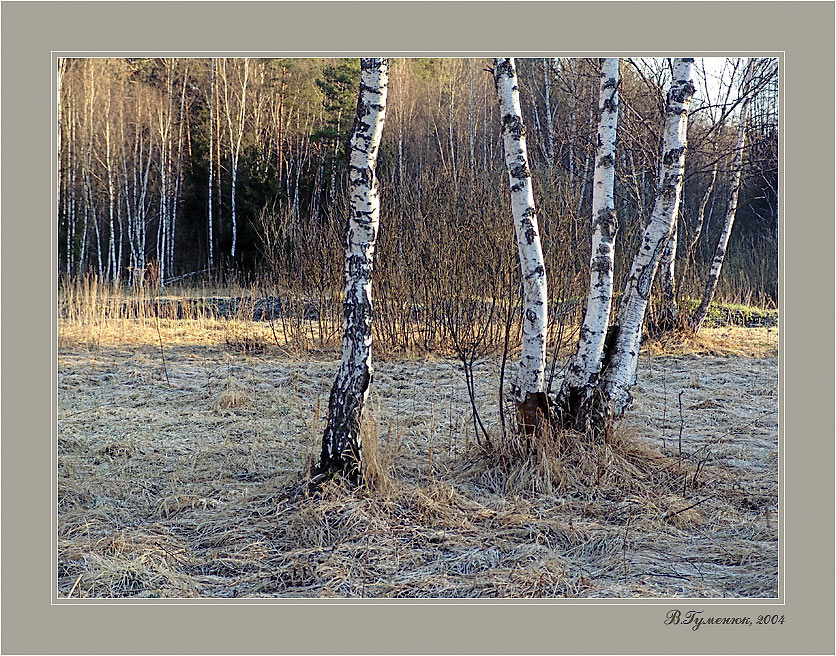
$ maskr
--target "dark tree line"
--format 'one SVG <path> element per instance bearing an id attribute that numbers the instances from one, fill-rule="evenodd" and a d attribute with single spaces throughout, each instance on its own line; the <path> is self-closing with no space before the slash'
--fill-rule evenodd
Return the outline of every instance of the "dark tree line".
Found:
<path id="1" fill-rule="evenodd" d="M 191 274 L 203 280 L 258 282 L 325 295 L 338 294 L 342 286 L 342 247 L 348 204 L 346 182 L 348 144 L 360 78 L 359 61 L 345 59 L 64 59 L 59 61 L 58 265 L 63 277 L 92 272 L 104 279 L 132 282 L 153 279 L 165 284 Z M 489 60 L 411 59 L 391 62 L 387 124 L 378 156 L 382 225 L 376 279 L 381 305 L 394 316 L 404 298 L 421 305 L 471 285 L 475 290 L 491 282 L 512 253 L 500 130 Z M 589 260 L 589 214 L 595 143 L 598 59 L 518 59 L 521 100 L 551 296 L 582 297 Z M 698 296 L 721 229 L 734 157 L 744 64 L 729 59 L 724 67 L 710 63 L 701 74 L 692 109 L 683 199 L 678 223 L 677 288 L 681 296 Z M 778 137 L 777 60 L 758 60 L 754 71 L 737 216 L 718 289 L 718 298 L 773 302 L 777 299 Z M 660 165 L 660 125 L 671 68 L 663 58 L 622 61 L 615 192 L 620 244 L 615 257 L 615 288 L 622 288 L 632 254 L 648 221 Z"/>

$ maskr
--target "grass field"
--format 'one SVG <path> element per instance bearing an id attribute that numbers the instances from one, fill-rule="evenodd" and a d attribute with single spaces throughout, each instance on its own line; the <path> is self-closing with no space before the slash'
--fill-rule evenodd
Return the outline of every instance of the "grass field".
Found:
<path id="1" fill-rule="evenodd" d="M 612 444 L 593 446 L 570 434 L 554 436 L 554 447 L 540 463 L 509 464 L 475 444 L 464 378 L 455 361 L 432 356 L 377 359 L 366 440 L 374 466 L 375 489 L 345 489 L 334 483 L 312 498 L 288 495 L 290 487 L 301 481 L 319 447 L 327 398 L 337 363 L 337 351 L 302 349 L 281 340 L 265 322 L 92 319 L 59 320 L 57 484 L 58 488 L 58 596 L 81 597 L 777 597 L 778 545 L 778 429 L 777 328 L 711 327 L 695 339 L 675 338 L 645 344 L 633 409 L 623 418 Z M 489 430 L 498 436 L 497 399 L 498 359 L 488 358 L 476 366 L 478 403 Z"/>

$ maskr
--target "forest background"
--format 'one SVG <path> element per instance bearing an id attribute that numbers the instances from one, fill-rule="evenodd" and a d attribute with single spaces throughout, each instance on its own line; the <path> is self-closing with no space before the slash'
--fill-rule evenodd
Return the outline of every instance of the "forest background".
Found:
<path id="1" fill-rule="evenodd" d="M 318 316 L 339 317 L 346 210 L 346 153 L 359 80 L 357 59 L 59 59 L 58 270 L 65 280 L 86 273 L 125 283 L 233 283 L 310 297 Z M 401 326 L 442 298 L 498 295 L 518 283 L 496 104 L 488 59 L 393 59 L 387 120 L 377 170 L 382 196 L 382 229 L 375 266 L 375 291 L 380 315 L 392 325 L 377 332 L 399 348 L 413 348 L 421 337 L 407 336 Z M 584 297 L 589 257 L 588 221 L 595 142 L 598 59 L 518 59 L 521 97 L 552 300 L 574 300 Z M 697 59 L 697 91 L 691 113 L 683 200 L 679 215 L 678 288 L 681 298 L 698 299 L 722 225 L 728 199 L 744 65 L 740 59 Z M 721 301 L 777 307 L 778 60 L 761 59 L 755 72 L 747 129 L 743 179 L 736 220 L 715 298 Z M 658 176 L 665 87 L 671 74 L 666 59 L 623 59 L 616 169 L 616 202 L 620 242 L 615 261 L 615 289 L 620 289 L 653 204 Z"/>

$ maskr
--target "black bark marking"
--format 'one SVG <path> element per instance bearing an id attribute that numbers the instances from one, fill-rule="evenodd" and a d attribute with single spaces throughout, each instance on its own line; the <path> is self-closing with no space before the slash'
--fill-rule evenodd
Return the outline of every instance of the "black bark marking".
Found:
<path id="1" fill-rule="evenodd" d="M 605 167 L 607 168 L 615 166 L 615 160 L 613 155 L 608 154 L 599 158 L 598 163 L 600 167 Z M 599 139 L 599 146 L 603 144 L 600 143 L 600 136 Z"/>
<path id="2" fill-rule="evenodd" d="M 615 350 L 615 346 L 619 332 L 619 324 L 614 324 L 608 327 L 604 342 L 602 357 L 601 372 L 608 368 Z"/>
<path id="3" fill-rule="evenodd" d="M 611 243 L 612 239 L 616 234 L 618 229 L 618 220 L 614 208 L 610 207 L 605 207 L 598 211 L 593 224 L 593 229 L 600 229 L 602 237 L 605 240 L 603 246 Z"/>
<path id="4" fill-rule="evenodd" d="M 649 299 L 650 289 L 655 275 L 658 262 L 663 252 L 667 245 L 667 239 L 662 239 L 656 245 L 648 263 L 638 273 L 636 277 L 636 291 L 643 300 Z M 646 250 L 650 249 L 649 244 Z"/>
<path id="5" fill-rule="evenodd" d="M 684 154 L 685 150 L 685 147 L 677 147 L 669 150 L 664 154 L 663 161 L 664 165 L 671 166 L 675 163 L 677 163 Z"/>
<path id="6" fill-rule="evenodd" d="M 516 164 L 509 168 L 509 172 L 512 177 L 519 179 L 524 179 L 530 177 L 530 172 L 528 168 L 526 162 L 521 164 Z"/>
<path id="7" fill-rule="evenodd" d="M 591 264 L 591 271 L 601 274 L 609 273 L 612 269 L 611 265 L 608 259 L 604 258 L 596 258 Z"/>
<path id="8" fill-rule="evenodd" d="M 683 104 L 688 102 L 695 92 L 695 87 L 691 81 L 687 80 L 688 81 L 680 81 L 672 87 L 669 93 L 669 97 L 668 104 L 671 111 L 687 113 L 687 108 L 677 109 L 669 106 L 673 103 Z"/>
<path id="9" fill-rule="evenodd" d="M 528 245 L 532 245 L 534 242 L 537 236 L 535 229 L 530 225 L 525 231 L 525 238 Z"/>
<path id="10" fill-rule="evenodd" d="M 511 58 L 496 58 L 495 61 L 494 75 L 496 83 L 499 84 L 500 77 L 513 77 L 515 74 L 515 70 Z"/>

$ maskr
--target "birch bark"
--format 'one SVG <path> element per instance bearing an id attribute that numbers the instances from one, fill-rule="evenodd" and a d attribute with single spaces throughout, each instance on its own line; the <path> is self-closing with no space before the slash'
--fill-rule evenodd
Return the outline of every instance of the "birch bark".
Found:
<path id="1" fill-rule="evenodd" d="M 122 180 L 121 181 L 123 191 L 126 221 L 126 228 L 129 251 L 128 269 L 130 273 L 129 280 L 133 285 L 135 273 L 134 270 L 137 262 L 136 253 L 136 246 L 134 240 L 134 218 L 132 212 L 132 200 L 128 170 L 128 160 L 126 148 L 127 142 L 124 130 L 125 124 L 124 116 L 120 113 L 120 143 L 121 165 Z M 133 154 L 135 159 L 136 153 L 136 144 L 134 144 Z"/>
<path id="2" fill-rule="evenodd" d="M 525 135 L 520 105 L 517 75 L 514 58 L 495 58 L 494 63 L 494 77 L 499 101 L 505 162 L 509 177 L 511 204 L 524 288 L 524 314 L 522 332 L 522 349 L 516 384 L 513 389 L 518 411 L 518 421 L 522 430 L 528 432 L 539 425 L 537 411 L 542 412 L 545 420 L 548 414 L 548 405 L 545 398 L 545 377 L 547 318 L 547 280 L 535 208 Z"/>
<path id="3" fill-rule="evenodd" d="M 554 72 L 547 58 L 542 59 L 544 78 L 544 92 L 546 123 L 546 146 L 547 162 L 550 168 L 554 166 L 554 160 L 555 156 L 554 147 L 554 138 L 553 115 L 551 99 L 551 87 L 554 76 Z"/>
<path id="4" fill-rule="evenodd" d="M 211 57 L 210 64 L 210 79 L 209 118 L 209 155 L 208 178 L 208 264 L 210 276 L 214 273 L 214 246 L 213 223 L 213 201 L 214 183 L 213 179 L 214 167 L 213 159 L 214 147 L 214 120 L 213 122 L 215 99 L 215 59 Z"/>
<path id="5" fill-rule="evenodd" d="M 650 221 L 644 232 L 639 250 L 633 260 L 613 332 L 613 353 L 602 373 L 596 405 L 594 423 L 597 429 L 604 429 L 607 421 L 623 414 L 632 400 L 629 391 L 635 382 L 642 328 L 651 287 L 660 259 L 673 229 L 681 191 L 687 143 L 688 110 L 695 89 L 692 81 L 694 58 L 678 58 L 673 61 L 673 81 L 666 100 L 661 180 L 657 186 L 655 202 Z"/>
<path id="6" fill-rule="evenodd" d="M 694 231 L 694 235 L 688 248 L 689 257 L 693 257 L 693 254 L 703 229 L 706 207 L 715 183 L 718 167 L 716 162 L 713 168 L 710 182 L 702 198 L 699 206 L 697 219 Z"/>
<path id="7" fill-rule="evenodd" d="M 111 126 L 112 80 L 108 87 L 108 93 L 105 112 L 105 166 L 106 170 L 108 195 L 109 241 L 107 272 L 108 278 L 115 280 L 118 276 L 118 272 L 116 269 L 116 255 L 114 219 L 115 199 L 112 153 Z"/>
<path id="8" fill-rule="evenodd" d="M 74 105 L 70 100 L 68 123 L 70 131 L 68 145 L 68 158 L 70 173 L 70 178 L 68 182 L 68 193 L 69 207 L 67 241 L 67 276 L 72 275 L 75 270 L 75 255 L 74 251 L 76 223 L 77 191 L 76 185 L 77 179 L 76 130 L 77 117 Z"/>
<path id="9" fill-rule="evenodd" d="M 362 58 L 361 63 L 361 84 L 350 144 L 349 179 L 350 212 L 345 255 L 344 337 L 341 362 L 330 394 L 327 425 L 323 436 L 319 470 L 313 480 L 319 480 L 339 472 L 352 482 L 360 482 L 363 471 L 361 429 L 362 416 L 372 376 L 372 282 L 373 262 L 379 223 L 379 197 L 375 166 L 384 125 L 388 80 L 388 61 L 383 58 Z"/>
<path id="10" fill-rule="evenodd" d="M 221 72 L 224 88 L 224 101 L 230 144 L 231 172 L 231 204 L 232 234 L 231 257 L 234 262 L 237 246 L 237 216 L 236 207 L 238 166 L 241 150 L 242 137 L 244 132 L 247 106 L 247 96 L 249 77 L 249 58 L 243 58 L 243 72 L 241 76 L 241 86 L 240 95 L 233 93 L 238 103 L 236 116 L 233 118 L 230 96 L 230 86 L 227 75 L 227 59 L 223 58 Z"/>
<path id="11" fill-rule="evenodd" d="M 176 235 L 179 197 L 182 173 L 183 147 L 183 135 L 185 118 L 187 114 L 186 101 L 186 89 L 189 78 L 189 68 L 187 63 L 184 69 L 179 111 L 177 152 L 171 213 L 171 220 L 168 250 L 167 254 L 169 275 L 173 275 L 174 267 Z"/>
<path id="12" fill-rule="evenodd" d="M 558 399 L 558 406 L 564 414 L 564 421 L 581 432 L 587 431 L 591 399 L 605 358 L 605 342 L 609 325 L 612 299 L 615 238 L 618 226 L 614 203 L 615 163 L 618 111 L 619 58 L 607 58 L 602 61 L 599 87 L 597 147 L 593 178 L 592 217 L 592 235 L 589 290 L 586 309 L 576 352 L 571 360 Z"/>
<path id="13" fill-rule="evenodd" d="M 691 320 L 691 327 L 695 332 L 699 331 L 704 321 L 715 292 L 735 218 L 742 178 L 743 164 L 743 152 L 745 144 L 745 131 L 750 101 L 749 91 L 755 59 L 750 58 L 745 74 L 743 91 L 745 98 L 741 106 L 737 143 L 732 169 L 731 189 L 723 228 L 718 241 L 706 283 L 702 301 Z"/>
<path id="14" fill-rule="evenodd" d="M 63 130 L 62 117 L 62 108 L 63 104 L 62 91 L 62 86 L 63 78 L 66 68 L 66 59 L 59 57 L 57 61 L 56 99 L 57 113 L 56 131 L 57 147 L 56 196 L 58 209 L 59 223 L 62 212 L 62 201 L 66 201 L 62 192 L 62 181 L 64 177 L 64 168 L 62 165 L 62 134 Z M 64 214 L 67 227 L 66 233 L 69 244 L 70 227 L 69 222 L 69 212 L 64 208 Z M 66 265 L 67 275 L 70 275 L 70 264 L 69 249 L 68 247 Z M 59 257 L 59 271 L 60 269 L 60 255 Z"/>
<path id="15" fill-rule="evenodd" d="M 658 328 L 665 331 L 674 329 L 677 325 L 679 314 L 676 298 L 675 266 L 678 243 L 678 225 L 675 218 L 673 229 L 662 256 L 660 275 L 661 307 Z"/>

